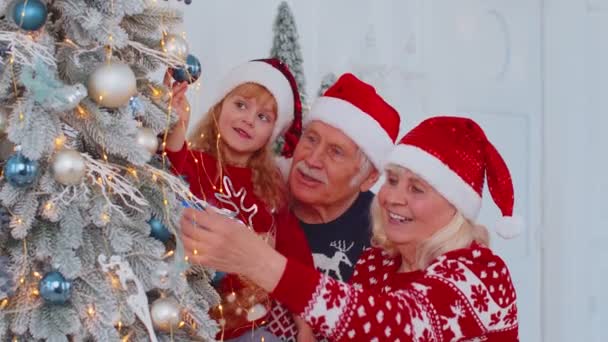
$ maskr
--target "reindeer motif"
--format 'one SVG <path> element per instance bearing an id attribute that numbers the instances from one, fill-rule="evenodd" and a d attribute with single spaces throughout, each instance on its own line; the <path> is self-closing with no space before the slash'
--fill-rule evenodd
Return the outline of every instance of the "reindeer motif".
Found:
<path id="1" fill-rule="evenodd" d="M 325 255 L 320 253 L 313 253 L 313 257 L 314 263 L 317 268 L 321 270 L 328 276 L 330 271 L 333 271 L 337 278 L 341 281 L 343 280 L 340 270 L 340 264 L 343 263 L 351 267 L 353 266 L 346 253 L 353 247 L 354 243 L 353 241 L 347 248 L 346 245 L 346 241 L 342 240 L 338 241 L 334 241 L 329 245 L 337 250 L 331 258 L 329 258 Z"/>
<path id="2" fill-rule="evenodd" d="M 443 330 L 451 330 L 454 336 L 451 341 L 456 341 L 463 337 L 459 322 L 458 322 L 460 318 L 464 317 L 465 315 L 464 311 L 459 302 L 457 302 L 454 306 L 450 306 L 452 313 L 455 315 L 451 317 L 442 317 L 447 321 L 443 326 Z"/>

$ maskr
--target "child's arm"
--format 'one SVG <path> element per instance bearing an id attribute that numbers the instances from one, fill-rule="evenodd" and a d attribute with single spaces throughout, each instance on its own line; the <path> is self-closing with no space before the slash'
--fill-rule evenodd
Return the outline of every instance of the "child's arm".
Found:
<path id="1" fill-rule="evenodd" d="M 166 141 L 165 149 L 174 152 L 179 151 L 183 146 L 186 136 L 190 114 L 190 108 L 187 100 L 185 94 L 187 90 L 188 84 L 187 82 L 175 82 L 171 86 L 171 76 L 167 70 L 164 79 L 164 84 L 168 87 L 172 88 L 171 108 L 177 112 L 179 119 L 169 132 Z"/>
<path id="2" fill-rule="evenodd" d="M 312 329 L 306 322 L 306 321 L 295 314 L 293 314 L 293 317 L 298 330 L 297 336 L 296 339 L 297 342 L 316 342 L 316 339 L 314 333 Z"/>

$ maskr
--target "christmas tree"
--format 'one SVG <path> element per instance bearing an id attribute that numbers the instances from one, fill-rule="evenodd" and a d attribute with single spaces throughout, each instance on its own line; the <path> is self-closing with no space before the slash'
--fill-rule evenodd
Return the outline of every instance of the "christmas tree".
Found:
<path id="1" fill-rule="evenodd" d="M 172 67 L 174 78 L 181 74 L 192 82 L 200 73 L 198 61 L 187 53 L 187 44 L 181 36 L 170 32 L 181 20 L 181 14 L 162 2 L 147 0 L 14 0 L 10 5 L 0 1 L 0 37 L 0 126 L 2 143 L 15 146 L 3 159 L 3 174 L 0 183 L 0 254 L 8 257 L 0 261 L 0 339 L 63 341 L 122 341 L 213 340 L 218 328 L 208 315 L 209 308 L 218 302 L 217 293 L 209 284 L 210 273 L 202 269 L 189 269 L 180 240 L 175 238 L 183 203 L 205 205 L 192 197 L 185 183 L 167 172 L 164 157 L 156 152 L 160 141 L 176 118 L 169 105 L 170 90 L 148 78 L 152 72 Z"/>
<path id="2" fill-rule="evenodd" d="M 278 8 L 278 12 L 273 27 L 274 36 L 273 43 L 270 54 L 271 57 L 277 58 L 288 65 L 295 78 L 300 93 L 301 103 L 306 104 L 305 80 L 303 68 L 303 59 L 301 49 L 299 42 L 299 37 L 293 15 L 287 3 L 288 2 L 282 1 Z"/>
<path id="3" fill-rule="evenodd" d="M 328 73 L 322 78 L 320 87 L 317 93 L 317 96 L 320 97 L 325 93 L 325 91 L 335 83 L 337 79 L 335 75 L 336 74 L 329 72 L 331 73 Z"/>

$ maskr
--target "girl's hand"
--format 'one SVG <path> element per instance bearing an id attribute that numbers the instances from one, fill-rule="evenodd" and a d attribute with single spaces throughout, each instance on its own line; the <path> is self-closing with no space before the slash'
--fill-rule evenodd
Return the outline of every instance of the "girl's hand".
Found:
<path id="1" fill-rule="evenodd" d="M 186 97 L 185 94 L 188 89 L 188 83 L 184 81 L 184 82 L 172 82 L 172 77 L 168 69 L 165 74 L 163 82 L 166 87 L 171 88 L 172 92 L 171 101 L 171 108 L 175 110 L 178 115 L 179 119 L 182 124 L 188 122 L 190 117 L 190 106 Z"/>

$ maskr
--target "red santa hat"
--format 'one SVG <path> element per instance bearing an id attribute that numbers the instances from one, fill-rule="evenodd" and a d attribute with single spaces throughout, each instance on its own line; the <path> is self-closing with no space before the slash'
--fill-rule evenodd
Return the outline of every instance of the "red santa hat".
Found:
<path id="1" fill-rule="evenodd" d="M 267 89 L 273 96 L 277 104 L 277 116 L 274 129 L 270 141 L 271 143 L 281 134 L 289 129 L 290 137 L 286 137 L 287 143 L 294 144 L 292 135 L 299 139 L 299 132 L 301 132 L 302 108 L 299 93 L 295 79 L 293 75 L 286 64 L 275 58 L 254 60 L 244 63 L 230 70 L 220 83 L 215 103 L 220 101 L 235 88 L 246 83 L 255 83 L 260 85 Z M 285 149 L 289 150 L 290 146 Z"/>
<path id="2" fill-rule="evenodd" d="M 516 237 L 524 226 L 521 218 L 513 217 L 514 193 L 511 176 L 508 168 L 500 154 L 490 142 L 481 127 L 475 122 L 468 118 L 440 116 L 427 119 L 406 134 L 396 146 L 387 161 L 409 169 L 424 179 L 448 200 L 468 219 L 475 222 L 481 207 L 484 180 L 487 180 L 490 193 L 495 203 L 501 211 L 503 218 L 496 227 L 497 233 L 504 238 Z"/>
<path id="3" fill-rule="evenodd" d="M 387 103 L 381 97 L 372 86 L 360 80 L 352 74 L 346 73 L 339 78 L 334 85 L 327 89 L 323 96 L 317 99 L 313 104 L 310 111 L 304 119 L 305 124 L 317 120 L 339 129 L 352 139 L 364 152 L 377 169 L 382 169 L 384 159 L 393 147 L 398 135 L 400 122 L 400 117 L 397 111 Z"/>

